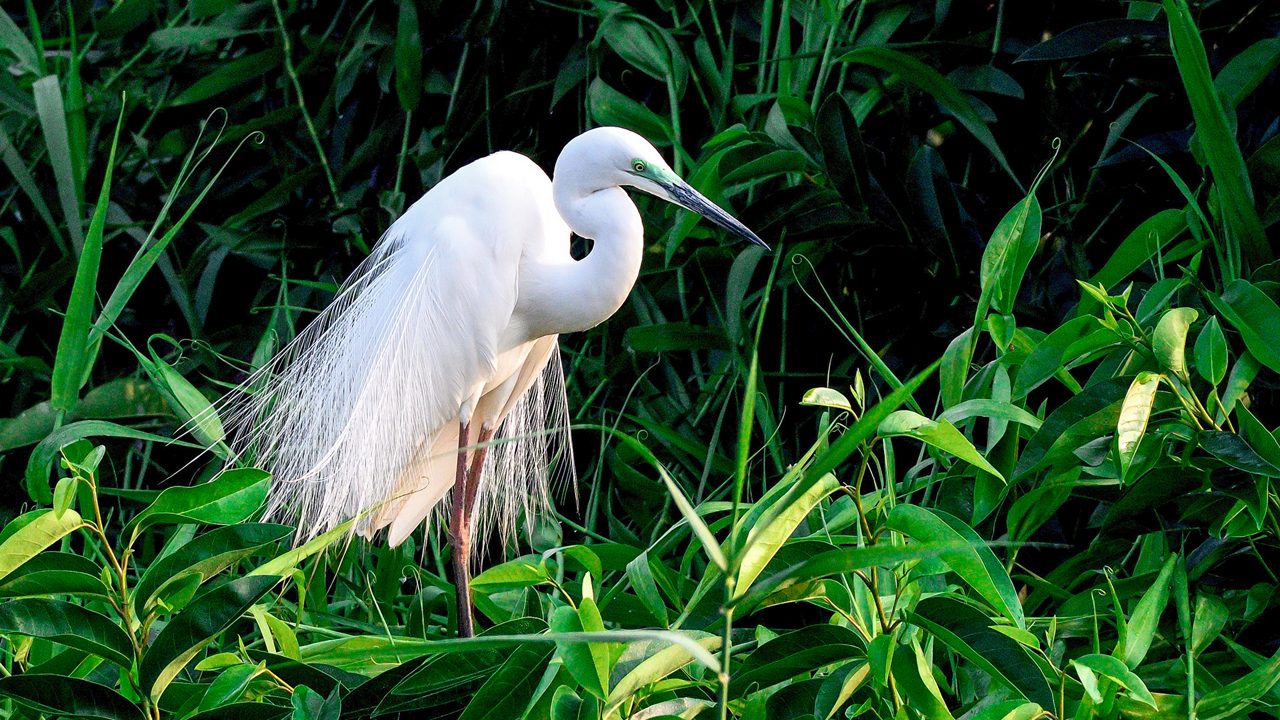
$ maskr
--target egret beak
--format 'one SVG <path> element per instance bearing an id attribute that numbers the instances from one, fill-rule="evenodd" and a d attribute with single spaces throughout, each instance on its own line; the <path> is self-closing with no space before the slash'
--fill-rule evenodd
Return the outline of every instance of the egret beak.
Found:
<path id="1" fill-rule="evenodd" d="M 682 180 L 676 179 L 670 183 L 661 183 L 671 202 L 702 216 L 724 229 L 770 252 L 771 247 L 744 225 L 721 208 L 713 203 Z"/>

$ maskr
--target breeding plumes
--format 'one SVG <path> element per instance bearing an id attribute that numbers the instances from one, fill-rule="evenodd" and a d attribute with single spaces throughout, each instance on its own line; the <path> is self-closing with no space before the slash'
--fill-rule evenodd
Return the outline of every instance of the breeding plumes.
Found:
<path id="1" fill-rule="evenodd" d="M 390 545 L 402 543 L 442 502 L 448 502 L 460 634 L 472 634 L 469 588 L 470 546 L 476 531 L 509 534 L 521 517 L 529 519 L 548 509 L 549 465 L 571 472 L 571 461 L 553 456 L 568 449 L 568 417 L 557 335 L 588 329 L 606 320 L 623 304 L 638 275 L 643 252 L 643 227 L 639 213 L 622 186 L 633 187 L 698 213 L 737 235 L 767 248 L 754 233 L 688 186 L 644 138 L 621 128 L 603 127 L 588 131 L 567 144 L 556 163 L 554 183 L 531 159 L 502 151 L 467 165 L 439 182 L 388 229 L 371 254 L 342 286 L 332 304 L 265 367 L 225 401 L 221 410 L 235 456 L 272 473 L 267 515 L 297 524 L 299 541 L 316 536 L 351 518 L 361 518 L 356 529 L 368 538 L 385 527 Z M 570 256 L 570 232 L 595 241 L 582 261 Z"/>

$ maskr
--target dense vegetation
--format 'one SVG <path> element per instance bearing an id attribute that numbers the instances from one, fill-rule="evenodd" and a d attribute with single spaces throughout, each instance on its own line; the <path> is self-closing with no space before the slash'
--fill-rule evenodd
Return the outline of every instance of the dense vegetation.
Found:
<path id="1" fill-rule="evenodd" d="M 0 15 L 0 417 L 0 716 L 112 718 L 444 717 L 479 718 L 1211 718 L 1280 716 L 1280 557 L 1279 268 L 1274 247 L 1280 213 L 1280 8 L 1262 0 L 953 3 L 948 0 L 492 3 L 169 0 L 24 2 Z M 638 197 L 651 241 L 641 279 L 624 309 L 604 327 L 563 339 L 579 479 L 554 516 L 490 555 L 474 586 L 482 636 L 458 641 L 445 543 L 430 531 L 393 550 L 336 532 L 294 549 L 288 527 L 257 521 L 270 478 L 249 467 L 218 475 L 216 420 L 183 425 L 301 329 L 404 207 L 450 171 L 494 149 L 519 149 L 549 169 L 566 139 L 597 123 L 629 126 L 654 141 L 690 181 L 775 245 L 772 255 L 734 244 L 682 211 Z"/>

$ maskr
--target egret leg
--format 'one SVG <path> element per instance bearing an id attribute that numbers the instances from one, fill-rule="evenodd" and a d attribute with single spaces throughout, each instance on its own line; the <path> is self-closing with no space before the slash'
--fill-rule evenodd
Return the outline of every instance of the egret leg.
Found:
<path id="1" fill-rule="evenodd" d="M 487 448 L 484 444 L 493 438 L 493 430 L 482 425 L 477 442 L 481 445 L 474 452 L 468 469 L 466 449 L 469 445 L 469 428 L 467 424 L 460 424 L 458 457 L 455 484 L 455 492 L 451 514 L 451 542 L 453 550 L 453 565 L 457 596 L 458 629 L 460 637 L 472 637 L 475 633 L 469 584 L 470 580 L 471 525 Z"/>
<path id="2" fill-rule="evenodd" d="M 466 448 L 469 443 L 469 424 L 460 422 L 459 437 L 459 447 L 451 512 L 450 535 L 452 550 L 452 562 L 456 587 L 458 632 L 461 637 L 471 637 L 474 633 L 469 589 L 470 573 L 470 520 L 467 501 L 468 487 L 467 457 Z"/>

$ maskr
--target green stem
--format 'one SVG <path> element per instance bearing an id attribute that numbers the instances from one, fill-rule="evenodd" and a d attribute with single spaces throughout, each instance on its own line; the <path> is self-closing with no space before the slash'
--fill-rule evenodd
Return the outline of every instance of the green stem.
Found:
<path id="1" fill-rule="evenodd" d="M 335 203 L 339 207 L 343 206 L 334 176 L 330 167 L 323 147 L 320 141 L 312 118 L 307 108 L 301 84 L 291 57 L 291 41 L 285 27 L 285 20 L 279 4 L 279 0 L 271 0 L 277 21 L 283 47 L 283 58 L 286 72 L 289 77 L 295 93 L 298 104 L 309 134 L 312 140 Z"/>

